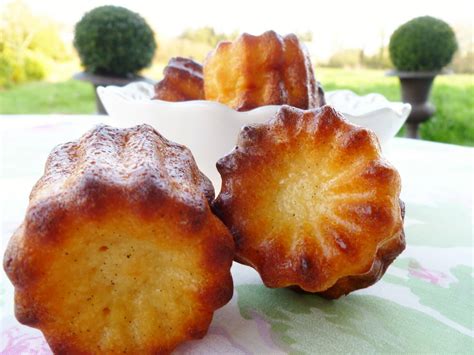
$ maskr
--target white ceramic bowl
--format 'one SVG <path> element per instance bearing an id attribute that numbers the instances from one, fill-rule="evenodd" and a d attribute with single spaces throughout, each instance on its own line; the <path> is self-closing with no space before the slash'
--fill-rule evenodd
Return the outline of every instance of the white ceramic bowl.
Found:
<path id="1" fill-rule="evenodd" d="M 143 82 L 138 82 L 122 87 L 110 86 L 97 88 L 98 94 L 114 125 L 118 127 L 128 127 L 139 124 L 146 123 L 152 125 L 166 138 L 186 146 L 190 148 L 200 169 L 213 181 L 216 190 L 220 189 L 220 177 L 215 167 L 216 161 L 232 150 L 235 145 L 238 134 L 242 126 L 248 124 L 265 122 L 275 114 L 280 106 L 266 106 L 245 112 L 238 112 L 220 103 L 208 101 L 169 102 L 158 100 L 150 100 L 153 94 L 153 85 Z M 382 95 L 372 94 L 361 98 L 348 90 L 328 92 L 326 96 L 327 102 L 345 115 L 347 119 L 353 123 L 370 128 L 377 134 L 382 145 L 395 135 L 406 119 L 410 111 L 410 105 L 406 104 L 389 102 Z"/>
<path id="2" fill-rule="evenodd" d="M 328 104 L 334 107 L 345 116 L 345 118 L 354 124 L 368 128 L 375 132 L 383 148 L 393 138 L 403 125 L 411 112 L 411 105 L 407 103 L 397 102 L 390 102 L 382 95 L 374 93 L 363 96 L 360 96 L 349 90 L 338 90 L 326 93 L 326 100 Z"/>

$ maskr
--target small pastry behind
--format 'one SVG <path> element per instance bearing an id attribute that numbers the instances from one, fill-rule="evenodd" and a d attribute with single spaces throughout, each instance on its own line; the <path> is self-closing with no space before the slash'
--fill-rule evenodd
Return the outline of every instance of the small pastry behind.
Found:
<path id="1" fill-rule="evenodd" d="M 161 81 L 156 84 L 154 88 L 155 92 L 153 99 L 157 99 L 165 101 L 177 102 L 181 101 L 200 100 L 204 100 L 204 89 L 202 69 L 202 65 L 188 58 L 176 57 L 171 59 L 163 71 L 164 77 Z"/>
<path id="2" fill-rule="evenodd" d="M 330 106 L 304 111 L 284 105 L 268 123 L 243 127 L 235 150 L 218 162 L 217 167 L 222 177 L 222 189 L 212 208 L 232 232 L 236 245 L 236 260 L 257 269 L 267 287 L 296 287 L 309 292 L 317 292 L 328 298 L 337 298 L 354 290 L 369 286 L 379 279 L 393 260 L 405 247 L 403 228 L 403 205 L 399 199 L 401 183 L 399 173 L 382 157 L 376 136 L 371 131 L 350 124 Z"/>
<path id="3" fill-rule="evenodd" d="M 149 126 L 143 125 L 128 129 L 117 129 L 106 126 L 99 126 L 83 136 L 80 140 L 58 146 L 50 155 L 43 176 L 33 189 L 24 221 L 10 241 L 4 260 L 4 268 L 15 287 L 15 314 L 21 323 L 40 329 L 54 352 L 64 354 L 123 353 L 147 354 L 170 353 L 180 342 L 204 337 L 215 310 L 228 302 L 232 296 L 233 286 L 230 271 L 234 247 L 231 235 L 210 209 L 208 202 L 213 199 L 214 192 L 210 181 L 199 171 L 189 150 L 164 138 Z"/>

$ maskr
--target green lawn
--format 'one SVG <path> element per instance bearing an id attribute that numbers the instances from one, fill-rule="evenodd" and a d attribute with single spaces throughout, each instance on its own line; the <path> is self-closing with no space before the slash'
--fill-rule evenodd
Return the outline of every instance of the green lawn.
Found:
<path id="1" fill-rule="evenodd" d="M 95 99 L 92 85 L 74 80 L 69 80 L 57 83 L 41 82 L 37 82 L 22 84 L 0 92 L 0 114 L 45 114 L 54 113 L 77 114 L 87 114 L 95 112 Z"/>
<path id="2" fill-rule="evenodd" d="M 437 113 L 432 119 L 421 127 L 421 135 L 424 139 L 442 142 L 474 146 L 474 75 L 447 75 L 436 78 L 432 99 L 437 108 Z M 20 85 L 0 92 L 0 114 L 67 113 L 93 113 L 95 109 L 94 96 L 92 86 L 88 84 L 71 80 L 57 83 L 39 82 Z M 398 79 L 385 76 L 383 71 L 373 70 L 352 70 L 317 68 L 316 73 L 317 78 L 322 82 L 326 90 L 343 89 L 349 89 L 361 94 L 373 92 L 381 93 L 391 100 L 400 100 Z M 154 74 L 160 71 L 149 71 Z"/>

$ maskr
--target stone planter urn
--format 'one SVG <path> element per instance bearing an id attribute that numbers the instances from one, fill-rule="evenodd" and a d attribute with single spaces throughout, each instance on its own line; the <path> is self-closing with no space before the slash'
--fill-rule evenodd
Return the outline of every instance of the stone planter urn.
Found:
<path id="1" fill-rule="evenodd" d="M 154 84 L 153 80 L 142 76 L 136 75 L 126 77 L 110 76 L 101 75 L 93 74 L 86 72 L 80 72 L 73 76 L 74 79 L 89 82 L 93 85 L 95 94 L 96 102 L 97 113 L 102 114 L 107 114 L 107 113 L 97 93 L 97 87 L 102 86 L 107 86 L 111 85 L 118 86 L 124 86 L 130 83 L 140 81 L 144 81 L 149 83 Z"/>
<path id="2" fill-rule="evenodd" d="M 429 101 L 433 82 L 436 76 L 440 73 L 436 71 L 428 72 L 410 72 L 393 70 L 387 73 L 392 76 L 398 76 L 401 85 L 402 101 L 411 104 L 412 110 L 406 122 L 406 136 L 410 138 L 419 138 L 419 125 L 432 117 L 436 110 L 435 106 Z"/>
<path id="3" fill-rule="evenodd" d="M 396 70 L 387 73 L 400 79 L 402 97 L 402 101 L 411 104 L 412 110 L 407 120 L 406 127 L 406 136 L 410 138 L 420 138 L 418 129 L 420 124 L 427 121 L 435 112 L 435 107 L 429 100 L 434 79 L 451 61 L 458 47 L 456 36 L 452 28 L 445 21 L 429 16 L 421 16 L 413 19 L 403 24 L 393 32 L 390 38 L 389 47 L 390 58 Z"/>

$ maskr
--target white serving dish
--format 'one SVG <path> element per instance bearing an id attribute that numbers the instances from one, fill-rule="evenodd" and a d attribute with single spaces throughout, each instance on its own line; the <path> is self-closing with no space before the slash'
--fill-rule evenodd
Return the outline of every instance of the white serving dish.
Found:
<path id="1" fill-rule="evenodd" d="M 166 138 L 186 146 L 190 148 L 200 169 L 213 181 L 216 190 L 220 189 L 220 177 L 215 167 L 215 162 L 234 148 L 238 134 L 242 126 L 253 123 L 261 123 L 266 121 L 274 115 L 280 106 L 266 106 L 245 112 L 238 112 L 220 103 L 208 101 L 169 102 L 158 100 L 151 100 L 153 93 L 153 85 L 143 82 L 138 82 L 122 87 L 111 86 L 105 87 L 98 87 L 97 92 L 114 125 L 118 127 L 128 127 L 144 123 L 150 124 Z M 409 104 L 389 102 L 382 95 L 372 94 L 361 97 L 347 90 L 326 92 L 327 103 L 333 106 L 344 114 L 347 119 L 353 123 L 370 128 L 377 134 L 382 145 L 386 144 L 397 132 L 406 120 L 411 109 Z"/>
<path id="2" fill-rule="evenodd" d="M 325 93 L 327 104 L 334 107 L 345 116 L 345 118 L 354 124 L 368 128 L 375 132 L 383 148 L 393 138 L 403 125 L 411 112 L 411 105 L 407 103 L 397 102 L 390 102 L 381 94 L 372 93 L 364 96 L 360 96 L 349 90 L 338 90 Z"/>

